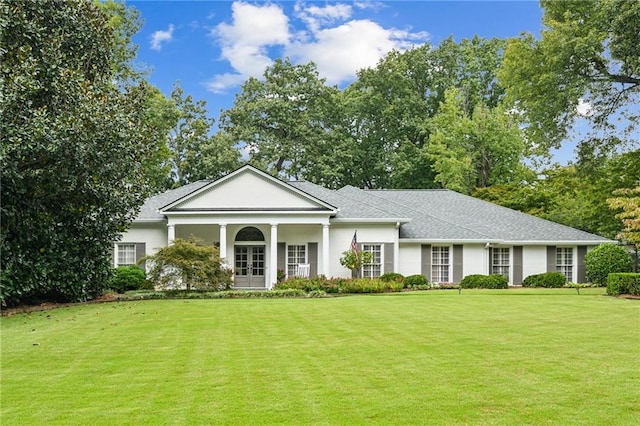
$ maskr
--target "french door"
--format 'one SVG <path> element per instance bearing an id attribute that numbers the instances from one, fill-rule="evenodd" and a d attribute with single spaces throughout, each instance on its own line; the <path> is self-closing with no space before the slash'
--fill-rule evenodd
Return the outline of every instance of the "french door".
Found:
<path id="1" fill-rule="evenodd" d="M 265 287 L 265 245 L 259 245 L 254 246 L 248 245 L 237 245 L 234 250 L 235 262 L 235 268 L 234 287 L 239 288 L 258 288 Z"/>

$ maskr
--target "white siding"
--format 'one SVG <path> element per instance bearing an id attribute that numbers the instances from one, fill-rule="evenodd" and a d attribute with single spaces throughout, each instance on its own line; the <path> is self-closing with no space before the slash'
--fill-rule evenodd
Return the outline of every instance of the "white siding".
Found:
<path id="1" fill-rule="evenodd" d="M 212 188 L 188 199 L 179 204 L 177 208 L 196 208 L 200 209 L 227 208 L 239 209 L 246 208 L 277 208 L 281 209 L 294 208 L 309 208 L 318 207 L 318 204 L 281 185 L 270 182 L 253 173 L 243 173 L 212 187 Z"/>
<path id="2" fill-rule="evenodd" d="M 399 272 L 405 276 L 413 275 L 422 273 L 421 268 L 422 263 L 421 256 L 421 244 L 400 244 L 399 261 Z"/>
<path id="3" fill-rule="evenodd" d="M 134 223 L 128 231 L 124 233 L 122 239 L 118 242 L 127 243 L 137 243 L 146 242 L 146 255 L 153 255 L 161 248 L 167 246 L 167 229 L 166 224 L 163 222 L 156 224 L 136 224 Z"/>
<path id="4" fill-rule="evenodd" d="M 530 275 L 547 272 L 547 246 L 523 246 L 523 271 L 522 278 L 524 279 Z"/>
<path id="5" fill-rule="evenodd" d="M 380 224 L 376 225 L 370 224 L 355 224 L 351 225 L 339 224 L 332 224 L 330 227 L 330 248 L 329 252 L 330 260 L 330 276 L 335 277 L 343 277 L 347 278 L 351 277 L 351 271 L 342 266 L 339 261 L 343 252 L 350 249 L 352 239 L 355 230 L 357 229 L 357 239 L 359 244 L 366 243 L 393 243 L 395 240 L 395 224 L 391 223 L 389 224 Z"/>
<path id="6" fill-rule="evenodd" d="M 466 276 L 476 274 L 488 274 L 488 251 L 483 244 L 470 244 L 468 245 L 464 245 L 463 250 L 463 278 Z"/>

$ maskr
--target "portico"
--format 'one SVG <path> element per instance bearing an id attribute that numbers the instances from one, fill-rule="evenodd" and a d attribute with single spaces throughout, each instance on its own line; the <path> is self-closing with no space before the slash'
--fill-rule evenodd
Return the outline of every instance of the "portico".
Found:
<path id="1" fill-rule="evenodd" d="M 167 244 L 177 238 L 186 239 L 193 236 L 203 239 L 207 243 L 219 246 L 220 256 L 234 271 L 234 286 L 244 288 L 271 288 L 277 281 L 279 268 L 287 275 L 299 263 L 309 264 L 313 275 L 322 274 L 329 276 L 330 265 L 329 252 L 329 232 L 330 218 L 338 212 L 336 208 L 264 173 L 254 168 L 244 168 L 224 178 L 206 185 L 185 197 L 158 209 L 167 219 Z M 238 179 L 238 174 L 242 174 L 242 180 Z"/>

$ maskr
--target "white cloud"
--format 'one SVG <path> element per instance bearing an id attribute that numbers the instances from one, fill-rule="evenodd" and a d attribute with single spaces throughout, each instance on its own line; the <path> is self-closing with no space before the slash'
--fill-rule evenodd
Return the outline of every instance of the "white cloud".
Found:
<path id="1" fill-rule="evenodd" d="M 594 113 L 592 104 L 584 99 L 580 98 L 578 101 L 578 105 L 576 107 L 577 114 L 583 117 L 588 117 L 592 115 Z"/>
<path id="2" fill-rule="evenodd" d="M 171 41 L 173 39 L 174 25 L 170 24 L 167 31 L 160 30 L 153 32 L 150 38 L 151 40 L 151 49 L 155 50 L 160 51 L 163 43 Z"/>
<path id="3" fill-rule="evenodd" d="M 229 62 L 235 73 L 218 74 L 205 85 L 213 92 L 223 92 L 252 76 L 258 78 L 273 61 L 268 48 L 280 48 L 283 56 L 289 56 L 293 63 L 316 63 L 320 74 L 330 84 L 339 84 L 353 80 L 357 71 L 363 68 L 372 67 L 391 50 L 404 50 L 414 45 L 420 45 L 427 41 L 429 36 L 427 32 L 413 32 L 409 29 L 385 28 L 370 19 L 351 19 L 355 8 L 377 8 L 378 3 L 371 2 L 350 4 L 340 3 L 325 6 L 307 5 L 303 2 L 297 2 L 293 9 L 294 16 L 303 27 L 291 28 L 288 17 L 280 6 L 274 4 L 256 5 L 236 1 L 232 7 L 232 23 L 220 23 L 211 33 L 221 48 L 221 58 Z"/>
<path id="4" fill-rule="evenodd" d="M 271 46 L 286 45 L 289 41 L 288 18 L 279 6 L 271 4 L 263 5 L 254 5 L 236 1 L 232 6 L 233 23 L 222 23 L 218 25 L 211 31 L 211 35 L 216 38 L 222 48 L 221 57 L 229 62 L 236 72 L 217 75 L 206 84 L 207 89 L 217 93 L 222 92 L 229 87 L 236 86 L 238 81 L 242 82 L 251 76 L 260 76 L 272 61 L 267 53 L 267 47 Z"/>

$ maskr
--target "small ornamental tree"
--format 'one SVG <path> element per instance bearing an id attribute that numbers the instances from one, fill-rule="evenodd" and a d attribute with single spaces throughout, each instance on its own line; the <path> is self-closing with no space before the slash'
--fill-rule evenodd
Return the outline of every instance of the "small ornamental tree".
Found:
<path id="1" fill-rule="evenodd" d="M 351 270 L 355 272 L 355 277 L 359 278 L 361 274 L 361 269 L 364 264 L 372 262 L 373 258 L 372 253 L 365 251 L 360 250 L 356 251 L 352 250 L 348 250 L 343 252 L 340 260 L 340 264 L 346 268 Z"/>
<path id="2" fill-rule="evenodd" d="M 632 272 L 633 261 L 631 256 L 625 248 L 611 243 L 607 243 L 599 246 L 585 255 L 585 266 L 586 278 L 591 282 L 599 286 L 607 286 L 607 278 L 610 273 Z"/>
<path id="3" fill-rule="evenodd" d="M 189 240 L 175 239 L 172 245 L 162 248 L 154 255 L 145 258 L 152 265 L 147 278 L 158 287 L 164 289 L 184 288 L 188 290 L 220 290 L 229 289 L 231 284 L 232 271 L 222 265 L 218 249 L 212 245 L 205 245 L 202 240 L 191 237 Z"/>

